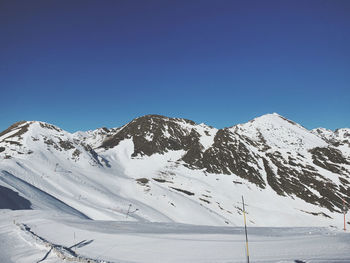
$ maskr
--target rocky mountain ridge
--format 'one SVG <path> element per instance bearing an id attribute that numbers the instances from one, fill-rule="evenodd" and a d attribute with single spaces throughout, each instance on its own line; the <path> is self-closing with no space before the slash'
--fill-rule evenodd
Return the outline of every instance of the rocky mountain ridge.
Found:
<path id="1" fill-rule="evenodd" d="M 55 156 L 56 166 L 66 167 L 63 162 L 85 167 L 90 166 L 103 170 L 124 165 L 119 156 L 125 154 L 128 161 L 132 159 L 149 160 L 156 156 L 165 156 L 173 152 L 178 152 L 177 157 L 171 160 L 174 168 L 160 171 L 156 174 L 174 174 L 157 179 L 166 181 L 170 178 L 176 177 L 176 169 L 180 166 L 192 171 L 202 173 L 206 176 L 222 178 L 231 176 L 237 184 L 254 185 L 260 192 L 272 189 L 275 194 L 284 198 L 299 199 L 315 207 L 326 209 L 322 213 L 329 217 L 334 213 L 341 213 L 343 199 L 350 203 L 350 129 L 339 129 L 334 132 L 321 128 L 310 131 L 300 125 L 277 114 L 267 114 L 246 123 L 222 129 L 218 129 L 185 119 L 164 117 L 159 115 L 147 115 L 133 120 L 122 127 L 113 129 L 101 128 L 93 131 L 70 134 L 55 126 L 41 122 L 18 122 L 0 134 L 0 162 L 11 159 L 20 160 L 32 155 L 46 156 L 49 152 Z M 119 148 L 128 142 L 132 144 L 127 153 L 115 153 Z M 172 185 L 172 190 L 179 189 L 192 193 L 191 189 L 183 189 Z M 117 158 L 119 163 L 113 163 Z M 148 185 L 146 179 L 143 185 Z M 160 184 L 164 181 L 155 181 Z M 155 173 L 152 177 L 158 177 Z"/>

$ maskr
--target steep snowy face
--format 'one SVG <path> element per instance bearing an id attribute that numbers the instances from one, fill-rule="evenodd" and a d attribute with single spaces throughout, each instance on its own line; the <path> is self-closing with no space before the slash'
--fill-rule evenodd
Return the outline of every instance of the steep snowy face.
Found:
<path id="1" fill-rule="evenodd" d="M 235 133 L 251 139 L 257 142 L 275 149 L 286 149 L 300 152 L 317 147 L 326 147 L 327 143 L 323 140 L 298 124 L 275 113 L 271 114 L 267 114 L 252 120 L 247 123 L 238 125 L 231 128 Z"/>
<path id="2" fill-rule="evenodd" d="M 31 150 L 27 149 L 23 144 L 23 137 L 27 132 L 29 128 L 29 127 L 32 122 L 21 121 L 16 123 L 12 125 L 7 129 L 0 133 L 0 153 L 6 158 L 11 158 L 11 155 L 13 155 L 12 151 L 16 152 L 20 154 L 26 153 L 29 154 L 31 153 Z"/>

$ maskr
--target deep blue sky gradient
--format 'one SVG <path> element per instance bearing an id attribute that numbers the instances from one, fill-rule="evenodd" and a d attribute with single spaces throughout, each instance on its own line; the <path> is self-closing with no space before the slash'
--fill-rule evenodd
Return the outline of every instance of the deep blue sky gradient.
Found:
<path id="1" fill-rule="evenodd" d="M 330 0 L 249 1 L 165 0 L 104 0 L 100 1 L 36 0 L 30 1 L 0 0 L 0 131 L 19 120 L 40 120 L 55 124 L 69 131 L 121 126 L 136 117 L 147 114 L 159 114 L 190 119 L 220 128 L 244 122 L 266 113 L 276 112 L 309 128 L 324 127 L 332 129 L 350 126 L 350 1 Z"/>

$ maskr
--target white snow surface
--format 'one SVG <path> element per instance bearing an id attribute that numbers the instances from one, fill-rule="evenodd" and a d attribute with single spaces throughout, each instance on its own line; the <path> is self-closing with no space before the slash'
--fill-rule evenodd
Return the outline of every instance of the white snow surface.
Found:
<path id="1" fill-rule="evenodd" d="M 66 215 L 53 215 L 49 212 L 44 212 L 36 210 L 16 211 L 2 210 L 0 220 L 0 262 L 5 263 L 16 262 L 20 263 L 39 262 L 66 262 L 59 258 L 51 248 L 55 247 L 58 251 L 63 251 L 63 248 L 70 249 L 77 255 L 76 260 L 72 259 L 69 261 L 78 262 L 78 258 L 87 258 L 95 262 L 174 263 L 178 262 L 191 263 L 220 263 L 225 262 L 229 263 L 246 262 L 244 227 L 219 227 L 188 225 L 173 223 L 130 222 L 112 221 L 95 221 L 73 217 Z M 252 227 L 248 225 L 249 247 L 250 262 L 289 263 L 302 262 L 309 263 L 350 262 L 350 233 L 324 228 L 270 228 Z M 28 230 L 23 230 L 24 225 Z M 45 240 L 44 244 L 41 240 Z"/>
<path id="2" fill-rule="evenodd" d="M 0 185 L 15 191 L 30 201 L 34 210 L 18 211 L 0 210 L 0 262 L 39 262 L 48 253 L 48 249 L 34 240 L 20 229 L 13 221 L 27 225 L 38 235 L 53 243 L 70 247 L 81 241 L 91 242 L 75 249 L 82 255 L 90 258 L 116 262 L 245 262 L 241 196 L 245 197 L 251 244 L 251 262 L 311 262 L 350 262 L 349 245 L 349 232 L 342 233 L 342 214 L 330 212 L 326 209 L 308 203 L 296 197 L 280 196 L 269 187 L 262 189 L 235 175 L 209 174 L 205 171 L 188 169 L 179 159 L 186 153 L 182 151 L 169 151 L 164 154 L 131 158 L 134 148 L 133 139 L 125 139 L 112 149 L 95 148 L 100 158 L 94 158 L 94 154 L 78 141 L 83 138 L 96 147 L 103 139 L 104 130 L 71 134 L 60 129 L 47 129 L 39 122 L 28 122 L 29 130 L 20 136 L 7 138 L 17 132 L 20 127 L 0 138 L 0 146 L 5 145 L 6 150 L 0 153 Z M 269 144 L 283 152 L 291 148 L 306 152 L 313 147 L 323 147 L 328 145 L 322 137 L 308 131 L 300 125 L 287 121 L 277 114 L 268 114 L 247 123 L 229 128 L 244 136 L 249 136 L 260 142 L 262 136 Z M 198 125 L 195 130 L 202 135 L 200 142 L 206 150 L 212 145 L 217 129 L 204 125 Z M 43 262 L 61 262 L 55 254 L 49 253 Z M 324 213 L 332 217 L 315 216 L 310 213 Z M 346 129 L 339 132 L 343 138 L 348 138 Z M 62 142 L 70 142 L 67 150 L 61 147 Z M 4 141 L 18 142 L 9 147 Z M 324 176 L 332 178 L 331 174 L 324 172 Z M 183 122 L 184 127 L 191 125 Z"/>
<path id="3" fill-rule="evenodd" d="M 334 131 L 323 128 L 317 128 L 310 131 L 312 132 L 312 133 L 327 141 L 331 142 L 333 145 L 333 147 L 335 147 L 340 150 L 343 154 L 349 158 L 350 158 L 350 129 L 346 128 L 338 129 Z"/>
<path id="4" fill-rule="evenodd" d="M 237 125 L 231 128 L 240 134 L 245 135 L 258 141 L 260 140 L 259 136 L 262 136 L 266 141 L 269 146 L 273 146 L 279 149 L 291 149 L 299 151 L 311 149 L 317 147 L 326 147 L 328 144 L 322 139 L 305 128 L 298 124 L 288 120 L 276 113 L 271 114 L 267 114 L 249 121 L 248 123 Z"/>

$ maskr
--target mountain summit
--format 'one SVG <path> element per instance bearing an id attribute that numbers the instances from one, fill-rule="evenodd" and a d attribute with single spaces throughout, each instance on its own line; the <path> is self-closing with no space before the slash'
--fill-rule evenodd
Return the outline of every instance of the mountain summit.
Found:
<path id="1" fill-rule="evenodd" d="M 216 225 L 241 225 L 240 195 L 244 194 L 248 203 L 249 218 L 256 226 L 317 225 L 335 225 L 340 222 L 343 199 L 350 203 L 350 129 L 345 128 L 334 131 L 319 128 L 310 131 L 300 125 L 277 114 L 265 114 L 246 123 L 222 129 L 218 129 L 189 120 L 155 115 L 142 116 L 118 128 L 101 128 L 93 131 L 69 133 L 53 125 L 35 121 L 23 121 L 14 124 L 0 134 L 0 184 L 17 192 L 39 209 L 62 207 L 61 203 L 47 205 L 49 200 L 36 198 L 32 193 L 37 189 L 67 205 L 72 213 L 79 213 L 92 219 L 125 220 L 125 207 L 132 205 L 137 211 L 130 216 L 130 220 L 156 221 Z"/>

